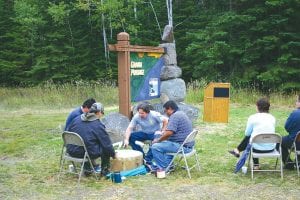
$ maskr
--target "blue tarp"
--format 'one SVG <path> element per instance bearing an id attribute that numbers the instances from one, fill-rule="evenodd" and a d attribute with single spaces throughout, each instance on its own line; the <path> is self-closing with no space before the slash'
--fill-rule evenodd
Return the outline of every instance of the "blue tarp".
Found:
<path id="1" fill-rule="evenodd" d="M 131 170 L 121 171 L 120 173 L 122 177 L 127 177 L 140 175 L 144 175 L 148 172 L 147 171 L 144 165 L 141 165 L 141 166 Z M 111 176 L 111 173 L 107 175 L 108 178 L 112 177 Z"/>

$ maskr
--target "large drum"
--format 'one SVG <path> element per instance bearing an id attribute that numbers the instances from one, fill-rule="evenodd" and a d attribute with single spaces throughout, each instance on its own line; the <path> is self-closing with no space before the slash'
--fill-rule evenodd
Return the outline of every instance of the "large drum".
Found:
<path id="1" fill-rule="evenodd" d="M 111 163 L 111 171 L 115 172 L 120 171 L 122 171 L 134 169 L 142 165 L 143 163 L 143 155 L 141 152 L 134 150 L 116 150 L 116 159 L 113 159 Z"/>

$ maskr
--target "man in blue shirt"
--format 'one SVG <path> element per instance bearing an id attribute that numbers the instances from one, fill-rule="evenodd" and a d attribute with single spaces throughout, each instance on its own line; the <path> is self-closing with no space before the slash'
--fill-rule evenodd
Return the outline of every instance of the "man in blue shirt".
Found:
<path id="1" fill-rule="evenodd" d="M 176 153 L 179 149 L 181 145 L 189 134 L 192 132 L 192 122 L 188 117 L 183 111 L 179 111 L 177 105 L 174 101 L 170 100 L 163 105 L 165 113 L 169 116 L 169 121 L 165 131 L 162 132 L 162 136 L 153 140 L 152 144 L 151 149 L 153 155 L 153 159 L 156 165 L 151 164 L 151 168 L 155 170 L 165 170 L 171 161 L 173 157 L 165 154 L 168 153 Z M 195 142 L 185 144 L 187 145 L 184 148 L 185 153 L 191 152 Z"/>
<path id="2" fill-rule="evenodd" d="M 129 144 L 131 146 L 133 150 L 136 150 L 142 152 L 146 162 L 152 160 L 152 156 L 151 151 L 148 151 L 146 156 L 145 154 L 142 148 L 142 147 L 135 143 L 138 141 L 143 142 L 146 140 L 153 140 L 155 136 L 154 136 L 156 131 L 165 130 L 168 121 L 167 117 L 166 117 L 155 111 L 151 110 L 151 105 L 147 102 L 141 102 L 137 107 L 137 111 L 138 111 L 133 117 L 126 131 L 124 139 L 124 145 L 126 148 Z"/>
<path id="3" fill-rule="evenodd" d="M 289 135 L 282 137 L 282 145 L 281 143 L 282 151 L 282 159 L 285 164 L 285 169 L 294 169 L 294 164 L 288 155 L 289 154 L 288 151 L 291 147 L 295 138 L 297 133 L 300 131 L 300 95 L 298 95 L 296 102 L 296 110 L 293 111 L 289 116 L 285 124 L 285 129 L 289 134 Z M 298 142 L 297 145 L 297 149 L 300 149 L 300 145 Z"/>
<path id="4" fill-rule="evenodd" d="M 83 103 L 81 107 L 78 107 L 71 112 L 68 116 L 66 121 L 65 128 L 64 130 L 67 131 L 71 123 L 76 117 L 81 115 L 81 114 L 89 112 L 89 110 L 94 103 L 96 103 L 95 99 L 91 98 L 90 98 L 83 102 Z"/>

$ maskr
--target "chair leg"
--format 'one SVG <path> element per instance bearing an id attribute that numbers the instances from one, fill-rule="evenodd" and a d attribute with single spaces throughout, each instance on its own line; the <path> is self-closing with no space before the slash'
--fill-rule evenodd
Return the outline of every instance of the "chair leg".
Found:
<path id="1" fill-rule="evenodd" d="M 61 165 L 63 157 L 64 149 L 64 145 L 62 148 L 60 159 L 60 165 Z"/>
<path id="2" fill-rule="evenodd" d="M 90 158 L 88 157 L 89 162 L 92 168 L 94 176 L 95 176 L 96 180 L 98 180 L 98 177 L 96 173 L 95 168 Z"/>
<path id="3" fill-rule="evenodd" d="M 295 158 L 297 171 L 298 176 L 299 178 L 299 167 L 298 154 L 296 153 L 296 149 L 295 152 Z"/>
<path id="4" fill-rule="evenodd" d="M 58 180 L 59 180 L 62 172 L 63 167 L 65 160 L 66 159 L 62 159 L 60 167 L 60 171 L 58 176 Z"/>
<path id="5" fill-rule="evenodd" d="M 281 169 L 280 168 L 281 171 L 281 179 L 283 179 L 283 164 L 281 156 L 280 159 L 280 163 L 281 167 L 280 165 Z"/>
<path id="6" fill-rule="evenodd" d="M 197 166 L 198 171 L 201 171 L 200 163 L 198 157 L 197 153 L 195 153 L 196 164 Z"/>
<path id="7" fill-rule="evenodd" d="M 172 159 L 171 161 L 165 170 L 167 173 L 172 165 L 172 164 L 176 165 L 174 164 L 175 158 L 176 158 L 178 154 L 175 154 Z"/>
<path id="8" fill-rule="evenodd" d="M 83 161 L 81 165 L 81 168 L 79 174 L 78 183 L 76 184 L 79 184 L 81 179 L 81 177 L 84 172 L 84 165 L 87 160 L 86 159 L 86 154 L 83 159 Z"/>
<path id="9" fill-rule="evenodd" d="M 252 154 L 251 155 L 250 159 L 251 173 L 251 177 L 253 181 L 253 174 L 254 166 Z"/>
<path id="10" fill-rule="evenodd" d="M 184 159 L 183 157 L 185 163 L 186 169 L 188 173 L 189 178 L 191 179 L 190 169 L 188 165 L 187 160 L 184 154 L 183 155 Z"/>
<path id="11" fill-rule="evenodd" d="M 280 145 L 279 149 L 280 155 L 278 159 L 277 157 L 277 160 L 280 159 L 280 167 L 281 175 L 281 179 L 283 179 L 283 167 L 282 154 L 282 149 Z"/>

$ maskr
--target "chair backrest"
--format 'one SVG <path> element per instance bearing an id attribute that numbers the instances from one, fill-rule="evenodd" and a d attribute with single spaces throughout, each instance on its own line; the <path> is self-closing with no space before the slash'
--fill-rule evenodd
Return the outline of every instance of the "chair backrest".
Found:
<path id="1" fill-rule="evenodd" d="M 64 143 L 65 146 L 69 144 L 71 144 L 79 146 L 85 147 L 84 141 L 83 140 L 80 135 L 74 132 L 64 131 L 62 135 L 62 136 Z"/>
<path id="2" fill-rule="evenodd" d="M 296 135 L 295 140 L 294 141 L 298 143 L 300 143 L 300 130 Z"/>
<path id="3" fill-rule="evenodd" d="M 198 134 L 198 130 L 194 129 L 193 130 L 186 138 L 183 143 L 183 145 L 187 143 L 195 141 L 196 135 Z"/>
<path id="4" fill-rule="evenodd" d="M 281 143 L 282 137 L 279 135 L 275 133 L 260 133 L 262 134 L 255 135 L 252 139 L 252 143 Z"/>

